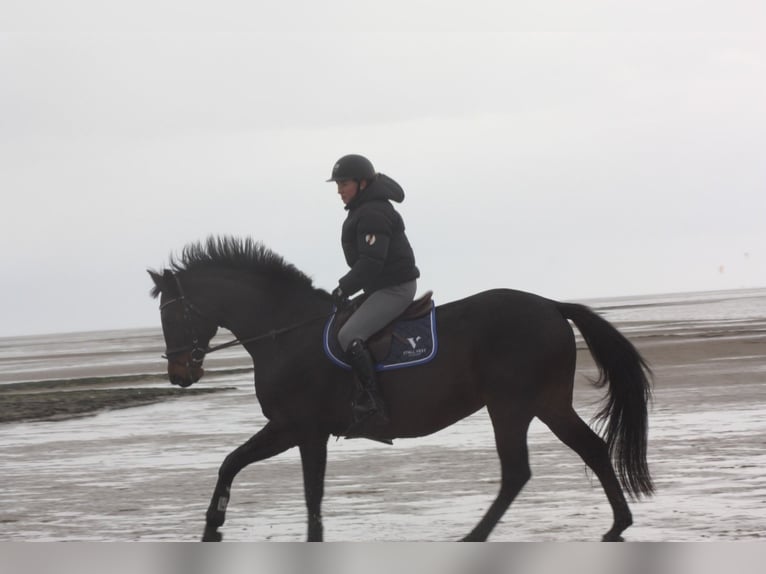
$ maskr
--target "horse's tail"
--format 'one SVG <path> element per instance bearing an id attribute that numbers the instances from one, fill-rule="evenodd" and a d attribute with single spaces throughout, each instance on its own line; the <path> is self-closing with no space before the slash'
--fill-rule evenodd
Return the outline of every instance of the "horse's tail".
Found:
<path id="1" fill-rule="evenodd" d="M 605 429 L 605 439 L 609 453 L 615 464 L 620 481 L 630 496 L 638 498 L 642 495 L 651 495 L 654 489 L 646 458 L 648 426 L 647 404 L 651 399 L 651 369 L 630 341 L 626 338 L 610 323 L 587 307 L 577 304 L 559 303 L 558 308 L 564 317 L 574 322 L 587 344 L 599 370 L 599 378 L 592 383 L 600 388 L 608 385 L 607 395 L 603 406 L 595 417 L 601 429 Z"/>

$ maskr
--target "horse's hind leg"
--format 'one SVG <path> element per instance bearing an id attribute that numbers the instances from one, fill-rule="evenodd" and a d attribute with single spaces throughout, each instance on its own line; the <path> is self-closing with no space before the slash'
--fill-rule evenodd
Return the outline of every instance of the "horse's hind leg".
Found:
<path id="1" fill-rule="evenodd" d="M 602 541 L 622 541 L 621 533 L 632 524 L 632 515 L 611 462 L 606 444 L 579 416 L 570 405 L 563 413 L 540 413 L 539 417 L 559 439 L 578 454 L 589 468 L 595 473 L 601 483 L 612 509 L 614 518 L 612 528 L 603 536 Z"/>
<path id="2" fill-rule="evenodd" d="M 501 465 L 501 485 L 500 490 L 495 500 L 479 523 L 463 540 L 475 542 L 485 541 L 493 529 L 531 476 L 531 470 L 529 465 L 527 445 L 527 432 L 531 417 L 531 410 L 520 408 L 518 404 L 513 408 L 500 408 L 488 403 L 488 411 L 492 420 L 495 433 L 496 445 Z"/>

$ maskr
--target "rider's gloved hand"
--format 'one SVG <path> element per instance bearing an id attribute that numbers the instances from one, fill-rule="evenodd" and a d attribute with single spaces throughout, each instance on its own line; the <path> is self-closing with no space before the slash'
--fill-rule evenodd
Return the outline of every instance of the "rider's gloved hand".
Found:
<path id="1" fill-rule="evenodd" d="M 339 311 L 349 305 L 349 300 L 339 285 L 332 293 L 332 299 L 334 304 Z"/>

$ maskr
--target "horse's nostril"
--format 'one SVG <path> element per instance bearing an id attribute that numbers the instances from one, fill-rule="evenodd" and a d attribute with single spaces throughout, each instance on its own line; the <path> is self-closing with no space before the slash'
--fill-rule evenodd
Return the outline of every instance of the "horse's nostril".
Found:
<path id="1" fill-rule="evenodd" d="M 186 377 L 175 374 L 170 375 L 169 379 L 172 384 L 184 388 L 189 387 L 194 381 Z"/>

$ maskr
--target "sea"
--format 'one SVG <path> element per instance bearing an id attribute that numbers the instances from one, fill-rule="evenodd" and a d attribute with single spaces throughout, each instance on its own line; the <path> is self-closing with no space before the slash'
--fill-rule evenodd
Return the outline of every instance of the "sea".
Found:
<path id="1" fill-rule="evenodd" d="M 3 486 L 0 490 L 0 541 L 192 541 L 200 538 L 206 509 L 222 458 L 266 424 L 253 391 L 253 372 L 250 357 L 236 346 L 206 360 L 207 377 L 196 385 L 223 385 L 231 391 L 168 400 L 147 406 L 103 411 L 89 416 L 65 420 L 0 424 L 0 460 Z M 650 417 L 650 462 L 658 491 L 653 498 L 633 502 L 634 524 L 625 534 L 628 540 L 651 541 L 763 540 L 766 536 L 766 335 L 766 289 L 652 295 L 581 301 L 601 313 L 632 340 L 655 334 L 667 335 L 669 341 L 738 340 L 746 342 L 746 359 L 717 357 L 694 364 L 686 358 L 656 374 L 655 398 Z M 484 410 L 428 438 L 397 440 L 393 447 L 363 440 L 330 440 L 324 510 L 327 541 L 454 541 L 469 532 L 494 499 L 499 483 L 499 468 L 488 414 Z M 0 338 L 0 385 L 49 380 L 61 386 L 166 386 L 163 336 L 158 325 L 147 328 Z M 501 541 L 597 541 L 612 523 L 609 507 L 594 475 L 537 420 L 528 431 L 533 476 L 490 539 Z M 305 517 L 299 456 L 296 449 L 250 466 L 237 477 L 223 533 L 226 541 L 301 541 L 305 536 Z M 584 419 L 595 411 L 599 391 L 576 387 L 576 407 Z M 664 380 L 683 381 L 687 373 L 691 380 L 680 389 L 663 384 Z M 690 376 L 707 375 L 705 385 L 696 385 Z"/>

